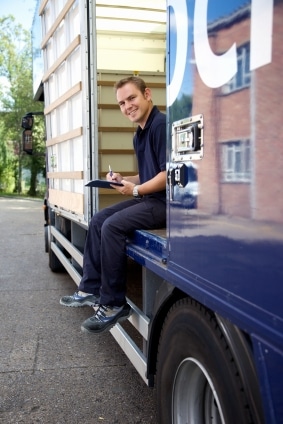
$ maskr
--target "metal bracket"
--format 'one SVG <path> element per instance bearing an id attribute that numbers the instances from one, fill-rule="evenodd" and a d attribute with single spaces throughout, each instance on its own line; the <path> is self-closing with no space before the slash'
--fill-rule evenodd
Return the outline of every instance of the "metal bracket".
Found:
<path id="1" fill-rule="evenodd" d="M 197 116 L 190 117 L 177 121 L 172 124 L 172 162 L 184 162 L 194 160 L 198 160 L 202 159 L 203 155 L 203 115 L 195 115 Z"/>

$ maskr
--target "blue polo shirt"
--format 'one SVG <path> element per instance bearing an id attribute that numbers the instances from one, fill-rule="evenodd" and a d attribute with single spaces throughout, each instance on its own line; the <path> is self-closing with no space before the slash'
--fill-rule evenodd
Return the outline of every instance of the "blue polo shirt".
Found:
<path id="1" fill-rule="evenodd" d="M 160 112 L 156 106 L 154 106 L 148 118 L 144 128 L 138 127 L 133 140 L 134 147 L 138 163 L 138 167 L 140 180 L 140 184 L 141 184 L 153 178 L 160 172 L 166 170 L 166 115 Z M 146 197 L 155 197 L 166 202 L 166 190 L 153 193 Z"/>

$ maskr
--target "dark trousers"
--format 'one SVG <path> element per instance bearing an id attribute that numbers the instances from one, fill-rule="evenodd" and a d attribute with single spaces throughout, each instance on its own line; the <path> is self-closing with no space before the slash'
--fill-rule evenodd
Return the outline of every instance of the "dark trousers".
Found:
<path id="1" fill-rule="evenodd" d="M 88 293 L 99 295 L 101 304 L 112 306 L 120 306 L 125 303 L 126 289 L 126 283 L 127 259 L 125 251 L 127 237 L 131 235 L 135 229 L 155 229 L 165 227 L 166 223 L 166 207 L 165 203 L 155 198 L 144 197 L 141 199 L 133 199 L 122 202 L 106 208 L 100 211 L 93 216 L 90 223 L 87 235 L 84 251 L 83 276 L 79 286 L 79 290 Z"/>

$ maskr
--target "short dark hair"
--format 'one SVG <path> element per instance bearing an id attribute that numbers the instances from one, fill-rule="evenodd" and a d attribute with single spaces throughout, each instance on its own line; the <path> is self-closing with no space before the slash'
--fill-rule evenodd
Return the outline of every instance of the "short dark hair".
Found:
<path id="1" fill-rule="evenodd" d="M 117 93 L 117 90 L 121 88 L 125 85 L 129 83 L 130 83 L 134 84 L 141 93 L 145 93 L 145 91 L 147 87 L 145 82 L 142 78 L 135 76 L 129 76 L 131 77 L 124 78 L 115 83 L 114 88 Z"/>

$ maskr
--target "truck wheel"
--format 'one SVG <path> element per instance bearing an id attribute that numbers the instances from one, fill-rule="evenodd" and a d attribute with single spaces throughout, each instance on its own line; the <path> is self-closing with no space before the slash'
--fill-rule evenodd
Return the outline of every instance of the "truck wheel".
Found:
<path id="1" fill-rule="evenodd" d="M 44 226 L 44 238 L 45 248 L 45 252 L 48 253 L 49 251 L 49 243 L 50 245 L 49 238 L 49 226 Z"/>
<path id="2" fill-rule="evenodd" d="M 242 384 L 231 353 L 212 312 L 208 310 L 195 301 L 189 298 L 179 300 L 174 304 L 168 314 L 163 326 L 158 352 L 157 373 L 157 386 L 158 416 L 160 424 L 182 424 L 186 423 L 209 424 L 252 423 Z"/>
<path id="3" fill-rule="evenodd" d="M 64 271 L 64 268 L 60 261 L 59 261 L 57 257 L 54 253 L 50 247 L 49 250 L 49 266 L 52 272 L 58 273 Z"/>
<path id="4" fill-rule="evenodd" d="M 48 226 L 47 240 L 48 244 L 47 251 L 49 254 L 49 266 L 52 272 L 58 273 L 60 272 L 64 272 L 65 270 L 64 266 L 62 264 L 57 257 L 51 248 L 51 243 L 52 237 L 50 233 L 50 226 Z"/>

